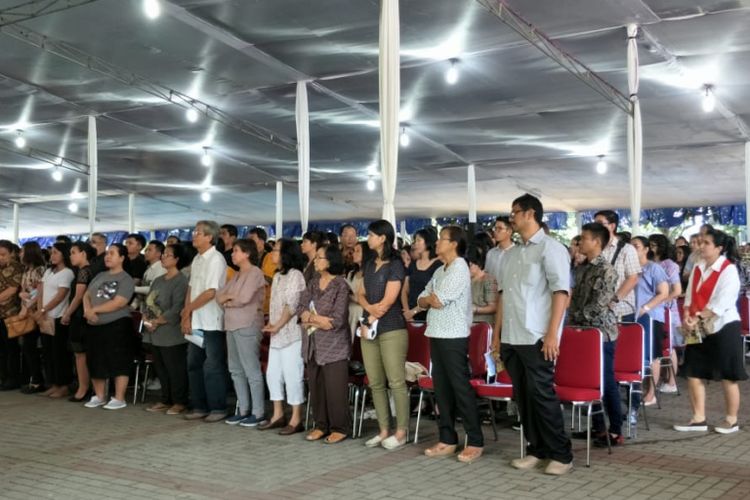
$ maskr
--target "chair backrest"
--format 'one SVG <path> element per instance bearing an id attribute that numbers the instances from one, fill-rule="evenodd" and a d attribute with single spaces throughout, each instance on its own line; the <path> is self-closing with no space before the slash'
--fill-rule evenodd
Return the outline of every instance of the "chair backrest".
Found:
<path id="1" fill-rule="evenodd" d="M 560 341 L 559 352 L 554 372 L 554 383 L 559 386 L 599 390 L 600 394 L 603 388 L 603 372 L 602 365 L 603 357 L 602 348 L 603 342 L 601 333 L 597 328 L 568 326 L 564 328 Z"/>
<path id="2" fill-rule="evenodd" d="M 425 337 L 426 323 L 407 322 L 408 340 L 408 347 L 406 360 L 410 362 L 415 362 L 419 363 L 427 369 L 430 370 L 430 349 L 429 338 Z"/>
<path id="3" fill-rule="evenodd" d="M 744 333 L 750 331 L 750 300 L 746 295 L 742 295 L 739 302 L 739 310 L 741 322 L 741 329 Z"/>
<path id="4" fill-rule="evenodd" d="M 488 352 L 492 336 L 492 328 L 490 324 L 485 322 L 478 322 L 471 325 L 468 348 L 468 352 L 471 375 L 474 378 L 483 378 L 487 371 L 486 366 L 485 353 Z"/>
<path id="5" fill-rule="evenodd" d="M 644 346 L 644 338 L 645 336 L 643 326 L 637 323 L 621 323 L 617 325 L 619 332 L 614 357 L 614 372 L 636 373 L 643 374 Z"/>

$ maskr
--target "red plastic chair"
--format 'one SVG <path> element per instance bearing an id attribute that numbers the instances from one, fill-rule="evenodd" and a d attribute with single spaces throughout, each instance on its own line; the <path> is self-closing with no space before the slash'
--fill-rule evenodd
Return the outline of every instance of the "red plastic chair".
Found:
<path id="1" fill-rule="evenodd" d="M 603 390 L 603 365 L 602 334 L 598 329 L 579 327 L 565 327 L 560 342 L 559 354 L 554 371 L 555 390 L 561 402 L 572 404 L 574 412 L 579 407 L 587 407 L 587 443 L 586 466 L 590 466 L 591 431 L 592 415 L 605 412 L 602 400 Z M 593 411 L 594 404 L 599 404 L 599 410 Z M 609 434 L 607 433 L 608 448 L 610 453 Z"/>
<path id="2" fill-rule="evenodd" d="M 513 398 L 513 387 L 511 377 L 506 369 L 496 374 L 494 382 L 490 383 L 488 374 L 487 381 L 484 383 L 473 385 L 478 398 L 489 401 L 490 415 L 495 440 L 497 441 L 498 437 L 495 422 L 494 410 L 492 406 L 492 401 L 501 401 L 510 404 Z M 520 431 L 520 455 L 522 459 L 525 455 L 525 443 L 523 431 L 523 427 L 519 419 Z"/>
<path id="3" fill-rule="evenodd" d="M 629 412 L 632 405 L 632 397 L 634 393 L 642 395 L 643 379 L 647 376 L 644 364 L 645 332 L 642 325 L 635 323 L 622 323 L 617 326 L 619 332 L 614 357 L 615 380 L 621 386 L 628 387 L 628 438 L 633 436 L 631 421 L 629 417 Z M 649 428 L 644 405 L 644 419 L 647 429 Z"/>
<path id="4" fill-rule="evenodd" d="M 743 295 L 740 299 L 739 311 L 741 320 L 741 333 L 743 337 L 743 353 L 747 353 L 748 349 L 748 345 L 750 345 L 750 299 L 746 296 Z"/>

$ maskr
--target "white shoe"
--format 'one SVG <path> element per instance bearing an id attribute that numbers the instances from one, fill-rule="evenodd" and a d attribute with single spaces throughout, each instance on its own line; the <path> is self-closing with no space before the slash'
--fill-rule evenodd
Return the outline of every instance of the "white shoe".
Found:
<path id="1" fill-rule="evenodd" d="M 659 390 L 660 393 L 671 394 L 675 394 L 679 391 L 676 385 L 662 384 Z"/>
<path id="2" fill-rule="evenodd" d="M 394 435 L 392 435 L 382 441 L 381 445 L 384 449 L 389 450 L 394 450 L 403 447 L 407 441 L 405 436 L 400 442 Z"/>
<path id="3" fill-rule="evenodd" d="M 373 448 L 378 446 L 387 438 L 383 438 L 379 435 L 376 435 L 365 442 L 365 446 L 369 448 Z"/>
<path id="4" fill-rule="evenodd" d="M 100 399 L 95 395 L 93 395 L 88 402 L 84 404 L 85 407 L 90 408 L 97 408 L 97 407 L 105 405 L 106 403 L 104 400 Z"/>
<path id="5" fill-rule="evenodd" d="M 149 382 L 146 387 L 146 389 L 150 391 L 154 391 L 161 390 L 162 387 L 159 378 L 155 378 Z"/>
<path id="6" fill-rule="evenodd" d="M 544 472 L 545 474 L 559 476 L 566 474 L 572 470 L 573 466 L 572 462 L 567 463 L 567 464 L 559 462 L 560 461 L 551 460 L 547 466 Z"/>
<path id="7" fill-rule="evenodd" d="M 519 470 L 527 470 L 535 468 L 541 461 L 538 457 L 531 455 L 527 455 L 522 458 L 518 458 L 511 461 L 511 466 Z"/>
<path id="8" fill-rule="evenodd" d="M 103 406 L 104 409 L 111 410 L 117 410 L 125 408 L 128 404 L 124 401 L 121 401 L 114 398 L 110 398 L 112 399 L 107 404 Z"/>

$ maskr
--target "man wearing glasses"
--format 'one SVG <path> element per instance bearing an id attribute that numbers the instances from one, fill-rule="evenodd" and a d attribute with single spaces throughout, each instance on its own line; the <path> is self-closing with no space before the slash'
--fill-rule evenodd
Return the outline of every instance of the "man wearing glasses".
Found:
<path id="1" fill-rule="evenodd" d="M 528 444 L 526 457 L 513 460 L 511 466 L 523 470 L 536 468 L 541 460 L 549 459 L 544 473 L 555 475 L 566 474 L 572 467 L 572 455 L 570 441 L 565 432 L 562 410 L 553 386 L 554 362 L 559 353 L 559 334 L 568 298 L 570 277 L 569 254 L 564 246 L 546 234 L 542 228 L 543 208 L 539 198 L 526 194 L 513 201 L 510 220 L 513 228 L 521 237 L 521 242 L 507 251 L 501 266 L 497 287 L 501 296 L 496 315 L 496 324 L 502 326 L 493 333 L 493 349 L 500 345 L 501 357 L 513 382 L 514 397 L 517 403 L 525 437 Z"/>

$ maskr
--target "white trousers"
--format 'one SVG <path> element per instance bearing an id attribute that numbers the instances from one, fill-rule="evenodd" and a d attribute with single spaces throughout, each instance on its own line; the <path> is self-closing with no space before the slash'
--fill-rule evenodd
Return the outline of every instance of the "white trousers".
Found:
<path id="1" fill-rule="evenodd" d="M 284 401 L 284 396 L 286 392 L 286 402 L 291 405 L 300 405 L 305 402 L 304 385 L 304 364 L 301 352 L 301 340 L 283 348 L 270 348 L 266 377 L 271 401 Z"/>

